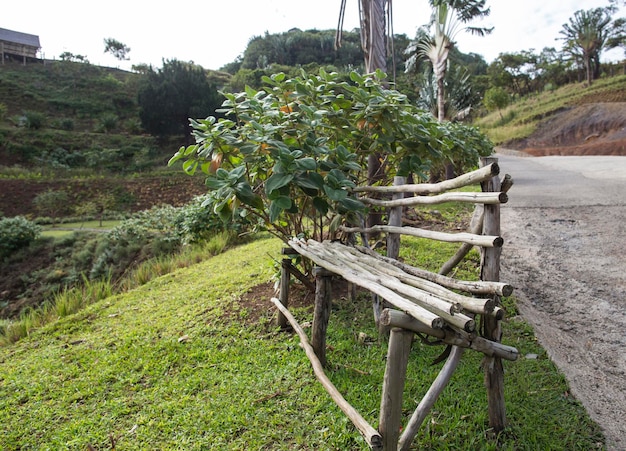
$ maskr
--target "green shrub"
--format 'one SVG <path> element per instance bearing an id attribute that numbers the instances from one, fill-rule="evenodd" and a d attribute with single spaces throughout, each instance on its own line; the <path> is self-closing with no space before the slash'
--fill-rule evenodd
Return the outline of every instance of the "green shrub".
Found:
<path id="1" fill-rule="evenodd" d="M 73 119 L 69 118 L 63 118 L 59 123 L 59 127 L 63 130 L 67 131 L 71 131 L 74 130 L 75 124 Z"/>
<path id="2" fill-rule="evenodd" d="M 38 194 L 33 201 L 35 208 L 43 215 L 51 216 L 53 220 L 69 212 L 70 204 L 68 194 L 64 191 L 60 191 L 49 190 L 45 192 Z"/>
<path id="3" fill-rule="evenodd" d="M 240 234 L 250 229 L 253 225 L 248 218 L 244 209 L 237 209 L 232 216 L 222 219 L 215 211 L 215 206 L 219 203 L 213 192 L 205 195 L 195 197 L 191 202 L 180 208 L 174 220 L 174 224 L 176 232 L 184 244 L 195 243 L 207 240 L 219 233 L 228 230 Z"/>
<path id="4" fill-rule="evenodd" d="M 2 121 L 5 119 L 8 109 L 5 104 L 1 103 L 0 104 L 0 121 Z"/>
<path id="5" fill-rule="evenodd" d="M 39 112 L 31 111 L 26 111 L 20 119 L 20 125 L 26 128 L 36 130 L 40 129 L 44 127 L 46 118 L 44 114 Z"/>
<path id="6" fill-rule="evenodd" d="M 117 115 L 110 113 L 105 113 L 100 119 L 100 123 L 97 131 L 101 131 L 107 133 L 114 131 L 118 126 L 119 119 Z"/>
<path id="7" fill-rule="evenodd" d="M 32 242 L 39 237 L 41 231 L 41 227 L 21 216 L 0 219 L 0 257 L 5 258 L 15 251 L 28 246 Z"/>

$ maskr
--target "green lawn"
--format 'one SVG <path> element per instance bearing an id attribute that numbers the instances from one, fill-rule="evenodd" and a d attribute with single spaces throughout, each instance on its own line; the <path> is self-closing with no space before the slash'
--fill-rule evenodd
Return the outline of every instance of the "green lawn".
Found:
<path id="1" fill-rule="evenodd" d="M 45 326 L 15 344 L 0 349 L 0 450 L 70 450 L 101 449 L 140 450 L 355 450 L 368 449 L 358 433 L 317 382 L 296 335 L 278 331 L 271 321 L 275 311 L 268 298 L 260 300 L 267 305 L 258 318 L 241 300 L 241 294 L 253 286 L 271 279 L 280 256 L 280 243 L 274 239 L 262 239 L 156 279 L 132 291 L 103 300 L 74 315 Z M 516 346 L 522 355 L 537 354 L 539 358 L 505 362 L 508 429 L 498 437 L 492 437 L 488 429 L 486 399 L 479 354 L 467 351 L 455 375 L 416 438 L 415 449 L 438 450 L 536 450 L 550 449 L 585 450 L 602 448 L 601 431 L 569 393 L 565 380 L 536 341 L 532 329 L 517 316 L 506 322 L 504 343 Z M 335 301 L 328 332 L 329 377 L 361 414 L 376 427 L 387 343 L 379 338 L 372 321 L 370 300 L 366 297 L 355 303 L 342 300 Z M 430 364 L 443 349 L 415 342 L 411 356 L 405 395 L 405 422 L 441 366 Z M 292 311 L 302 324 L 313 318 L 310 306 Z M 360 331 L 374 338 L 373 343 L 363 344 L 356 338 Z M 515 316 L 513 301 L 506 301 L 510 316 Z"/>
<path id="2" fill-rule="evenodd" d="M 89 221 L 65 223 L 45 226 L 42 231 L 42 237 L 48 237 L 59 238 L 70 235 L 76 231 L 96 231 L 107 232 L 112 228 L 120 224 L 121 220 L 103 220 L 100 225 L 100 221 L 95 220 Z"/>

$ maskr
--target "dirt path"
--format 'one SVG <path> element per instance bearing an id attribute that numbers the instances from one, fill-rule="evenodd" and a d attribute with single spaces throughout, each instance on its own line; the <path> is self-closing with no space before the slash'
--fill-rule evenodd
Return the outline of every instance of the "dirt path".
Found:
<path id="1" fill-rule="evenodd" d="M 511 173 L 515 184 L 509 193 L 510 202 L 501 208 L 504 242 L 501 280 L 514 284 L 522 315 L 533 325 L 539 341 L 567 378 L 574 396 L 583 403 L 590 415 L 604 430 L 609 450 L 626 450 L 626 294 L 626 157 L 561 157 L 517 158 L 500 154 L 501 173 Z"/>

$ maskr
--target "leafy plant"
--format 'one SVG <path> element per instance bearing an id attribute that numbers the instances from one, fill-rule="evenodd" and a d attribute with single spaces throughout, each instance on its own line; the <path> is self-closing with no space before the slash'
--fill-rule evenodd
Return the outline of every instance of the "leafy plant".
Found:
<path id="1" fill-rule="evenodd" d="M 45 192 L 38 194 L 33 201 L 34 204 L 38 211 L 45 216 L 51 216 L 53 220 L 66 213 L 69 212 L 69 195 L 64 191 L 60 191 L 49 190 Z"/>
<path id="2" fill-rule="evenodd" d="M 19 125 L 29 129 L 38 130 L 44 127 L 46 119 L 45 115 L 43 113 L 34 111 L 25 111 L 19 120 Z"/>
<path id="3" fill-rule="evenodd" d="M 355 72 L 350 73 L 350 82 L 343 81 L 338 74 L 320 70 L 319 75 L 310 75 L 302 71 L 300 77 L 288 78 L 282 73 L 262 77 L 266 87 L 259 91 L 249 88 L 239 93 L 222 93 L 226 98 L 220 111 L 226 117 L 219 120 L 213 117 L 191 121 L 196 144 L 181 148 L 169 161 L 170 166 L 182 160 L 182 170 L 192 175 L 199 169 L 207 175 L 206 185 L 220 201 L 213 208 L 225 220 L 242 206 L 256 217 L 274 234 L 285 241 L 294 236 L 306 236 L 318 239 L 333 233 L 343 220 L 358 223 L 366 207 L 350 193 L 353 187 L 364 181 L 363 169 L 370 154 L 375 153 L 382 155 L 387 176 L 415 173 L 422 175 L 435 163 L 454 158 L 477 163 L 478 156 L 491 153 L 491 143 L 476 130 L 457 124 L 439 123 L 429 114 L 412 105 L 405 95 L 385 87 L 383 72 L 362 76 Z"/>
<path id="4" fill-rule="evenodd" d="M 39 236 L 41 231 L 41 227 L 21 216 L 15 216 L 17 217 L 5 218 L 0 219 L 0 258 L 4 258 L 8 256 L 13 252 L 19 249 L 27 246 Z"/>

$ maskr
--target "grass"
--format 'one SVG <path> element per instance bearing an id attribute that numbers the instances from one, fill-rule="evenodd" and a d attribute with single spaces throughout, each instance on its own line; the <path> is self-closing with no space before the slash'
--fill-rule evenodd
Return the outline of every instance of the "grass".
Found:
<path id="1" fill-rule="evenodd" d="M 64 289 L 37 309 L 26 309 L 17 320 L 3 320 L 0 324 L 0 346 L 11 344 L 31 334 L 34 330 L 59 319 L 75 313 L 89 305 L 117 293 L 124 292 L 142 285 L 157 277 L 167 274 L 177 269 L 191 266 L 222 252 L 237 239 L 236 235 L 230 232 L 224 232 L 216 235 L 204 243 L 187 247 L 177 254 L 160 256 L 143 262 L 118 284 L 114 285 L 110 279 L 100 280 L 90 280 L 84 276 L 81 284 L 68 289 Z"/>
<path id="2" fill-rule="evenodd" d="M 267 311 L 254 311 L 240 301 L 242 294 L 255 285 L 270 280 L 274 271 L 273 259 L 279 259 L 281 243 L 274 239 L 261 239 L 233 249 L 195 265 L 155 278 L 127 293 L 111 296 L 32 332 L 28 337 L 9 347 L 0 348 L 0 420 L 4 432 L 0 436 L 0 449 L 81 450 L 87 449 L 162 450 L 360 450 L 368 447 L 314 378 L 311 367 L 295 335 L 278 331 L 271 321 L 275 312 L 267 299 Z M 414 449 L 437 450 L 480 449 L 488 450 L 599 449 L 604 445 L 600 430 L 569 392 L 566 382 L 537 342 L 531 328 L 516 315 L 513 299 L 505 300 L 509 318 L 504 326 L 504 343 L 516 346 L 522 355 L 536 354 L 540 357 L 504 363 L 508 429 L 496 438 L 489 432 L 480 355 L 467 351 L 454 377 L 419 432 Z M 361 414 L 376 427 L 387 342 L 379 337 L 371 319 L 371 305 L 366 296 L 354 304 L 342 299 L 335 300 L 328 331 L 329 377 Z M 406 420 L 440 368 L 430 364 L 443 349 L 416 342 L 412 350 L 404 399 Z M 427 240 L 413 239 L 404 245 L 406 256 L 437 259 L 432 265 L 439 266 L 453 249 L 434 249 Z M 311 320 L 312 307 L 292 309 L 301 324 Z M 365 345 L 356 337 L 361 331 L 374 339 Z M 468 263 L 460 277 L 471 276 L 476 269 Z"/>
<path id="3" fill-rule="evenodd" d="M 624 98 L 623 93 L 626 89 L 626 75 L 618 76 L 595 80 L 591 87 L 587 87 L 585 83 L 575 83 L 569 84 L 552 91 L 548 91 L 533 95 L 517 100 L 508 107 L 500 111 L 493 112 L 475 121 L 474 125 L 478 126 L 497 145 L 505 142 L 530 136 L 541 121 L 566 108 L 585 103 L 589 101 L 595 102 L 602 101 L 618 101 Z"/>

